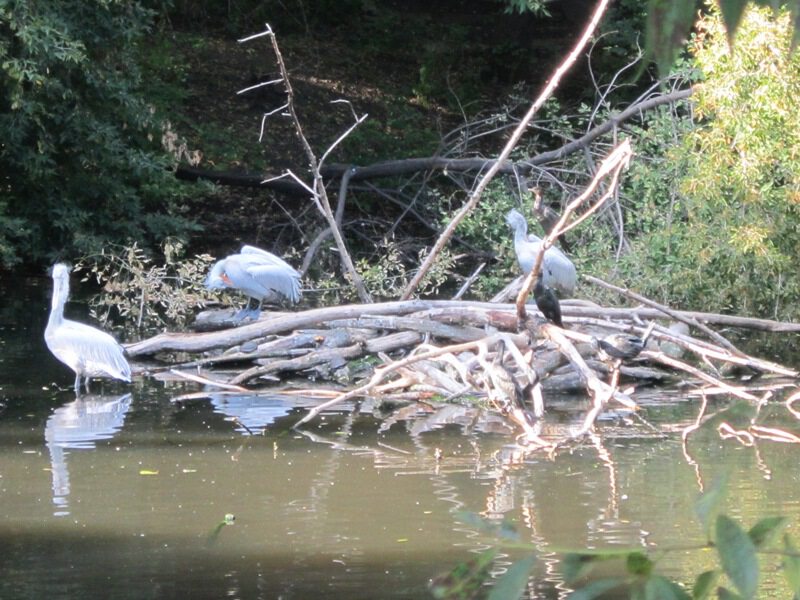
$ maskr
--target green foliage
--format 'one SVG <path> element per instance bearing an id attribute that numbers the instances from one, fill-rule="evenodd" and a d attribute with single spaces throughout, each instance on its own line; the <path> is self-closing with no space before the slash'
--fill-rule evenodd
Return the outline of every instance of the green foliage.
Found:
<path id="1" fill-rule="evenodd" d="M 409 268 L 402 259 L 400 249 L 394 241 L 385 238 L 379 247 L 377 259 L 368 260 L 364 258 L 358 260 L 356 266 L 369 293 L 376 298 L 387 299 L 397 298 L 405 288 L 413 275 Z M 437 257 L 432 267 L 422 280 L 416 293 L 421 296 L 428 295 L 435 295 L 439 289 L 449 278 L 448 272 L 452 268 L 454 260 L 450 252 L 445 249 Z M 427 256 L 427 249 L 423 248 L 419 251 L 416 264 L 421 264 Z"/>
<path id="2" fill-rule="evenodd" d="M 661 72 L 665 74 L 669 72 L 694 23 L 694 16 L 701 3 L 697 0 L 649 0 L 647 8 L 647 55 L 655 61 Z M 793 0 L 782 2 L 775 0 L 718 0 L 722 15 L 721 21 L 728 41 L 732 42 L 736 39 L 743 14 L 748 6 L 759 6 L 775 9 L 779 6 L 784 6 L 786 10 L 790 11 L 792 23 L 798 23 L 800 16 L 800 0 Z M 800 29 L 792 28 L 791 46 L 795 48 L 800 40 Z"/>
<path id="3" fill-rule="evenodd" d="M 184 246 L 177 240 L 167 240 L 163 245 L 163 263 L 157 265 L 150 256 L 135 243 L 130 246 L 117 248 L 115 252 L 103 251 L 99 254 L 86 257 L 77 266 L 76 271 L 85 271 L 84 281 L 92 278 L 103 287 L 101 292 L 90 301 L 91 314 L 104 325 L 119 318 L 124 318 L 126 323 L 134 324 L 137 332 L 151 332 L 165 328 L 185 327 L 194 315 L 195 309 L 203 307 L 208 301 L 218 299 L 218 294 L 205 288 L 203 283 L 214 259 L 205 254 L 188 258 L 184 256 Z"/>
<path id="4" fill-rule="evenodd" d="M 695 549 L 716 548 L 719 567 L 698 574 L 690 592 L 677 582 L 656 572 L 657 561 L 651 554 L 639 549 L 588 550 L 564 553 L 560 563 L 564 582 L 574 589 L 568 600 L 592 600 L 617 589 L 614 598 L 626 597 L 635 600 L 700 600 L 713 597 L 750 599 L 757 597 L 759 581 L 759 552 L 771 557 L 779 556 L 787 584 L 797 598 L 800 590 L 800 558 L 789 536 L 784 534 L 781 551 L 771 547 L 788 521 L 782 517 L 768 517 L 759 521 L 747 532 L 735 521 L 723 513 L 714 518 L 714 537 L 707 545 L 699 546 Z M 510 567 L 504 576 L 495 580 L 490 598 L 518 599 L 534 565 L 533 555 L 528 555 Z M 492 566 L 482 561 L 480 573 L 476 568 L 467 569 L 462 565 L 436 581 L 447 581 L 448 585 L 436 587 L 439 598 L 461 598 L 474 596 L 448 595 L 447 590 L 453 590 L 476 589 L 476 578 L 482 577 L 481 584 L 489 581 Z M 720 479 L 697 500 L 696 511 L 704 525 L 721 502 L 726 480 Z M 471 519 L 462 516 L 461 520 L 485 535 L 498 535 L 498 525 L 474 514 Z M 598 564 L 618 561 L 626 574 L 591 578 L 592 571 Z M 517 538 L 498 538 L 498 545 L 518 548 L 526 546 Z M 494 547 L 481 555 L 484 560 L 492 560 L 499 553 Z M 735 587 L 736 593 L 718 584 L 723 576 Z M 674 550 L 660 548 L 658 557 Z M 673 551 L 684 553 L 687 549 L 682 547 Z M 459 585 L 458 578 L 463 575 L 466 579 Z"/>
<path id="5" fill-rule="evenodd" d="M 509 282 L 520 274 L 513 248 L 513 233 L 505 221 L 506 214 L 513 208 L 517 208 L 525 215 L 531 215 L 532 198 L 527 196 L 524 208 L 519 206 L 519 202 L 504 183 L 496 180 L 488 186 L 478 204 L 460 224 L 456 231 L 456 236 L 488 256 L 494 256 L 492 267 L 483 270 L 470 289 L 472 295 L 481 299 L 487 299 L 505 287 Z M 442 224 L 449 222 L 460 206 L 456 201 L 460 196 L 440 198 L 440 220 Z M 536 232 L 535 224 L 529 220 L 529 231 Z M 474 270 L 478 265 L 470 265 L 470 270 Z"/>
<path id="6" fill-rule="evenodd" d="M 721 565 L 725 573 L 734 584 L 743 598 L 754 598 L 757 589 L 759 573 L 755 546 L 743 529 L 735 522 L 725 515 L 719 515 L 716 521 L 716 534 L 715 539 L 719 554 Z"/>
<path id="7" fill-rule="evenodd" d="M 542 16 L 551 16 L 547 8 L 547 0 L 499 0 L 507 5 L 505 9 L 506 13 L 514 13 L 523 14 L 527 12 Z"/>
<path id="8" fill-rule="evenodd" d="M 685 71 L 690 79 L 700 78 L 692 98 L 695 113 L 664 108 L 649 115 L 644 126 L 635 130 L 637 158 L 624 179 L 625 233 L 630 242 L 629 251 L 616 263 L 616 238 L 596 230 L 581 250 L 606 259 L 593 262 L 597 271 L 616 269 L 629 286 L 650 297 L 681 307 L 791 319 L 800 315 L 796 299 L 800 293 L 800 277 L 792 264 L 800 249 L 800 175 L 800 157 L 797 153 L 800 117 L 800 56 L 788 53 L 791 31 L 788 12 L 775 16 L 767 9 L 749 9 L 738 28 L 736 49 L 731 53 L 719 13 L 711 8 L 698 25 L 698 33 L 692 45 L 693 61 Z"/>
<path id="9" fill-rule="evenodd" d="M 0 202 L 0 259 L 6 267 L 24 260 L 37 264 L 62 256 L 95 252 L 111 241 L 136 240 L 145 245 L 186 232 L 190 224 L 180 213 L 180 188 L 169 170 L 171 160 L 161 148 L 162 126 L 154 110 L 141 95 L 141 75 L 137 65 L 137 48 L 151 25 L 153 14 L 140 1 L 65 0 L 61 2 L 35 2 L 31 0 L 3 0 L 0 4 L 0 107 L 0 172 L 4 173 Z"/>

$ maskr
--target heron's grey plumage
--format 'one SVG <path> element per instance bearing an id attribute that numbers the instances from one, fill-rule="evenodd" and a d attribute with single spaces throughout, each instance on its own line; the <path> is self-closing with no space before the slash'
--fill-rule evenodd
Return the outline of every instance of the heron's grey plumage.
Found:
<path id="1" fill-rule="evenodd" d="M 254 316 L 258 314 L 262 302 L 275 303 L 283 298 L 292 304 L 300 301 L 300 273 L 280 258 L 257 247 L 244 245 L 238 254 L 233 254 L 215 263 L 206 279 L 206 286 L 210 288 L 223 288 L 228 287 L 240 290 L 250 298 L 258 301 L 259 305 Z M 250 313 L 245 309 L 239 317 L 243 318 Z"/>
<path id="2" fill-rule="evenodd" d="M 559 249 L 555 247 L 549 247 L 545 252 L 542 266 L 543 282 L 545 286 L 555 289 L 563 296 L 570 296 L 574 291 L 577 278 L 575 266 L 569 258 Z M 530 273 L 541 247 L 542 240 L 538 237 L 527 233 L 527 223 L 523 215 L 513 208 L 506 216 L 506 223 L 514 229 L 514 245 L 518 263 L 524 274 Z"/>
<path id="3" fill-rule="evenodd" d="M 111 335 L 88 325 L 67 319 L 63 315 L 64 307 L 69 295 L 69 267 L 60 263 L 53 266 L 52 275 L 54 284 L 50 316 L 45 331 L 45 342 L 52 354 L 76 373 L 74 387 L 76 394 L 80 393 L 81 377 L 88 390 L 89 378 L 111 378 L 131 382 L 131 371 L 122 347 Z"/>

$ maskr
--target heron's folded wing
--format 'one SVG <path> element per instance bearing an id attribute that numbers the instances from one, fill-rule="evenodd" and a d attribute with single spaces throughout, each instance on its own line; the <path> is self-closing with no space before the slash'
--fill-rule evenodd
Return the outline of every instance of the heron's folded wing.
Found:
<path id="1" fill-rule="evenodd" d="M 266 265 L 249 266 L 247 271 L 259 284 L 268 290 L 273 290 L 281 294 L 294 303 L 298 302 L 300 298 L 300 276 L 295 270 L 288 266 Z"/>

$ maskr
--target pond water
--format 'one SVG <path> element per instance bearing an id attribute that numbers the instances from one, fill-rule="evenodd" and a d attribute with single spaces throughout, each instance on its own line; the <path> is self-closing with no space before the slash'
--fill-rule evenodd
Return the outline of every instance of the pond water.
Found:
<path id="1" fill-rule="evenodd" d="M 602 442 L 585 444 L 553 457 L 520 451 L 502 425 L 461 406 L 393 420 L 368 401 L 325 413 L 301 432 L 291 427 L 315 401 L 304 397 L 209 394 L 206 398 L 174 400 L 201 389 L 198 385 L 137 378 L 134 385 L 96 384 L 97 395 L 74 398 L 71 373 L 48 354 L 43 342 L 50 282 L 44 278 L 24 285 L 2 279 L 0 285 L 0 598 L 426 598 L 430 580 L 489 547 L 493 542 L 459 517 L 465 511 L 512 524 L 539 555 L 525 598 L 565 598 L 570 591 L 559 576 L 559 550 L 593 548 L 684 549 L 664 553 L 656 569 L 685 583 L 716 563 L 710 551 L 690 549 L 706 539 L 692 511 L 697 494 L 724 473 L 730 477 L 725 510 L 747 528 L 764 515 L 785 515 L 792 521 L 788 531 L 797 538 L 800 519 L 799 446 L 766 442 L 750 448 L 719 437 L 713 427 L 697 431 L 683 448 L 679 429 L 694 420 L 699 402 L 687 392 L 653 392 L 640 419 L 611 412 L 599 423 Z M 584 407 L 579 399 L 559 398 L 545 425 L 558 432 L 580 423 Z M 762 597 L 788 597 L 776 561 L 762 560 Z M 502 551 L 492 569 L 500 575 L 523 551 Z M 775 404 L 773 421 L 798 434 L 799 427 Z"/>

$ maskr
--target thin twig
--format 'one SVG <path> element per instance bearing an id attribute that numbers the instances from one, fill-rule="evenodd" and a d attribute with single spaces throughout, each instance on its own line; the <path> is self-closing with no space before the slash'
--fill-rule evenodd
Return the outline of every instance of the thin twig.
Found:
<path id="1" fill-rule="evenodd" d="M 697 328 L 704 332 L 718 343 L 730 351 L 739 356 L 745 356 L 745 354 L 736 348 L 731 342 L 696 319 L 689 317 L 685 317 L 678 312 L 664 305 L 660 304 L 626 288 L 620 287 L 604 281 L 598 278 L 588 275 L 583 275 L 584 279 L 592 283 L 618 293 L 648 306 L 658 309 L 671 318 Z"/>

